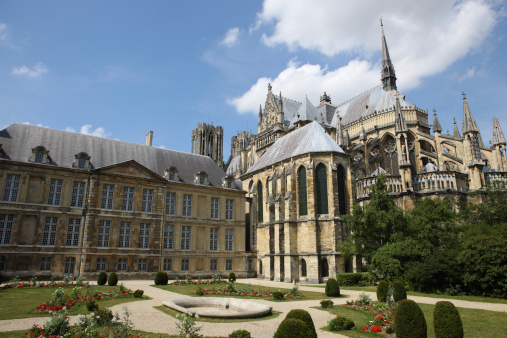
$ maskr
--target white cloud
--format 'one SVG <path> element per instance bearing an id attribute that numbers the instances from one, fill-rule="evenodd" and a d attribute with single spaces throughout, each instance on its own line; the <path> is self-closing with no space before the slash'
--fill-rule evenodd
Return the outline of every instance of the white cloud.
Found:
<path id="1" fill-rule="evenodd" d="M 169 149 L 164 145 L 160 145 L 156 148 L 165 149 Z"/>
<path id="2" fill-rule="evenodd" d="M 0 22 L 0 41 L 5 41 L 7 38 L 7 30 L 8 28 L 6 24 Z"/>
<path id="3" fill-rule="evenodd" d="M 109 137 L 111 134 L 110 132 L 106 132 L 104 128 L 102 127 L 98 127 L 93 130 L 92 125 L 88 124 L 81 126 L 79 133 L 81 134 L 95 136 L 105 138 Z M 69 131 L 69 127 L 67 127 L 66 130 Z"/>
<path id="4" fill-rule="evenodd" d="M 476 71 L 475 67 L 471 68 L 468 68 L 466 73 L 459 78 L 459 81 L 462 82 L 466 80 L 474 77 L 476 72 Z"/>
<path id="5" fill-rule="evenodd" d="M 264 103 L 266 96 L 268 83 L 271 83 L 275 92 L 282 91 L 282 96 L 301 101 L 308 95 L 308 98 L 314 105 L 318 104 L 319 97 L 325 92 L 332 97 L 333 103 L 338 104 L 342 101 L 360 93 L 358 91 L 364 91 L 379 84 L 379 70 L 366 61 L 354 60 L 350 61 L 346 66 L 330 71 L 325 67 L 309 64 L 299 65 L 295 60 L 291 60 L 283 71 L 274 79 L 264 77 L 259 79 L 248 91 L 239 97 L 228 100 L 228 103 L 234 106 L 239 113 L 258 113 L 260 103 Z"/>
<path id="6" fill-rule="evenodd" d="M 271 82 L 274 88 L 282 91 L 282 95 L 301 101 L 306 91 L 314 105 L 324 90 L 333 96 L 334 103 L 350 98 L 379 83 L 380 73 L 378 65 L 379 60 L 370 61 L 372 53 L 381 49 L 381 36 L 378 18 L 382 17 L 390 54 L 395 67 L 400 91 L 405 91 L 417 87 L 423 78 L 440 73 L 456 61 L 464 57 L 472 50 L 479 47 L 492 30 L 497 20 L 497 15 L 493 8 L 494 4 L 485 0 L 449 0 L 407 1 L 391 0 L 387 1 L 369 0 L 351 2 L 345 1 L 325 0 L 309 2 L 301 0 L 265 0 L 262 12 L 258 13 L 257 20 L 251 30 L 257 30 L 269 25 L 274 25 L 271 34 L 262 34 L 262 41 L 268 46 L 284 45 L 292 51 L 304 49 L 317 51 L 328 56 L 332 56 L 342 53 L 362 56 L 342 67 L 330 71 L 319 65 L 307 65 L 296 67 L 290 63 L 275 79 L 261 78 L 245 93 L 239 97 L 228 100 L 240 112 L 258 112 L 259 103 L 264 103 L 267 83 Z M 469 70 L 465 76 L 474 76 Z"/>
<path id="7" fill-rule="evenodd" d="M 241 33 L 239 28 L 238 27 L 235 27 L 230 29 L 226 32 L 224 39 L 219 43 L 230 47 L 236 44 Z"/>
<path id="8" fill-rule="evenodd" d="M 40 77 L 49 71 L 48 69 L 43 63 L 39 62 L 31 69 L 24 65 L 19 67 L 13 67 L 12 70 L 12 74 L 17 76 L 21 76 L 31 78 L 36 78 Z"/>

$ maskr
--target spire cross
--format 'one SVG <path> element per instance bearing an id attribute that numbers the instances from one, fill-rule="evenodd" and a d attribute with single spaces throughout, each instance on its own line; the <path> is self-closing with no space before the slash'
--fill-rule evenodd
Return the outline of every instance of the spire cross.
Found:
<path id="1" fill-rule="evenodd" d="M 434 115 L 436 115 L 436 110 L 437 109 L 433 108 Z"/>
<path id="2" fill-rule="evenodd" d="M 466 100 L 466 94 L 463 92 L 462 91 L 463 99 Z"/>
<path id="3" fill-rule="evenodd" d="M 380 20 L 381 26 L 383 26 L 382 19 L 381 17 Z"/>

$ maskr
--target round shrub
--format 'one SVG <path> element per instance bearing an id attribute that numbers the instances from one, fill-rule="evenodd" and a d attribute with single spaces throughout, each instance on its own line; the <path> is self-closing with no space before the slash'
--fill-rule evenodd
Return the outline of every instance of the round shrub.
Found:
<path id="1" fill-rule="evenodd" d="M 87 301 L 86 306 L 88 311 L 92 312 L 98 309 L 100 307 L 95 303 L 96 302 L 92 300 L 88 302 Z"/>
<path id="2" fill-rule="evenodd" d="M 326 283 L 325 292 L 327 297 L 339 297 L 340 295 L 340 289 L 337 281 L 333 278 L 329 278 Z"/>
<path id="3" fill-rule="evenodd" d="M 456 308 L 451 302 L 445 301 L 440 301 L 436 303 L 433 314 L 433 321 L 435 337 L 438 338 L 462 338 L 464 335 L 463 327 L 461 319 L 459 313 Z"/>
<path id="4" fill-rule="evenodd" d="M 118 277 L 116 273 L 115 272 L 111 272 L 107 280 L 108 285 L 111 286 L 116 286 L 118 282 Z"/>
<path id="5" fill-rule="evenodd" d="M 236 280 L 236 276 L 234 272 L 231 272 L 228 277 L 228 281 L 231 282 L 235 282 Z"/>
<path id="6" fill-rule="evenodd" d="M 105 326 L 111 324 L 113 320 L 114 316 L 111 310 L 107 309 L 103 309 L 99 308 L 94 311 L 94 320 L 95 324 L 102 326 Z"/>
<path id="7" fill-rule="evenodd" d="M 398 302 L 404 299 L 407 299 L 407 295 L 406 291 L 405 286 L 402 282 L 396 281 L 392 283 L 393 297 L 394 301 L 397 302 Z"/>
<path id="8" fill-rule="evenodd" d="M 155 274 L 155 280 L 154 278 L 155 285 L 166 285 L 168 282 L 168 276 L 166 272 L 157 272 L 156 276 Z"/>
<path id="9" fill-rule="evenodd" d="M 139 289 L 137 289 L 133 294 L 134 298 L 143 298 L 144 291 Z"/>
<path id="10" fill-rule="evenodd" d="M 230 334 L 229 337 L 232 338 L 251 338 L 251 335 L 249 331 L 245 330 L 236 330 Z"/>
<path id="11" fill-rule="evenodd" d="M 290 318 L 302 320 L 305 323 L 309 330 L 309 334 L 308 337 L 311 338 L 317 338 L 317 334 L 315 328 L 311 315 L 305 310 L 299 309 L 292 309 L 287 315 L 285 319 L 289 319 Z"/>
<path id="12" fill-rule="evenodd" d="M 427 327 L 423 312 L 420 308 L 414 301 L 405 299 L 399 302 L 395 313 L 396 333 L 396 337 L 399 338 L 427 337 Z"/>
<path id="13" fill-rule="evenodd" d="M 313 337 L 307 325 L 301 320 L 293 318 L 289 318 L 282 321 L 274 335 L 274 338 L 304 338 Z"/>
<path id="14" fill-rule="evenodd" d="M 100 272 L 97 279 L 97 284 L 100 285 L 105 285 L 107 281 L 108 277 L 106 272 L 102 271 L 104 272 Z"/>
<path id="15" fill-rule="evenodd" d="M 380 281 L 377 287 L 377 292 L 376 290 L 377 296 L 377 300 L 380 302 L 386 302 L 387 300 L 387 296 L 389 288 L 389 283 L 386 281 Z"/>
<path id="16" fill-rule="evenodd" d="M 280 291 L 274 291 L 272 294 L 274 299 L 277 300 L 284 300 L 285 298 L 284 293 Z"/>
<path id="17" fill-rule="evenodd" d="M 331 332 L 332 331 L 351 330 L 355 325 L 354 322 L 347 318 L 341 316 L 337 316 L 331 320 L 328 324 L 328 328 Z"/>
<path id="18" fill-rule="evenodd" d="M 332 300 L 322 300 L 320 303 L 323 308 L 332 308 L 334 303 L 333 302 Z"/>

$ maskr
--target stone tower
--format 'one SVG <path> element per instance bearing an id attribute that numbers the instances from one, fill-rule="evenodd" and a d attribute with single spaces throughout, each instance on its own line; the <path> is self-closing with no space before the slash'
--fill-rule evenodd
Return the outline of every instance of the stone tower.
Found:
<path id="1" fill-rule="evenodd" d="M 199 123 L 197 128 L 193 129 L 192 133 L 191 142 L 191 153 L 193 153 L 208 156 L 216 162 L 218 166 L 222 168 L 224 167 L 223 158 L 223 128 L 220 126 L 215 126 L 204 123 Z"/>

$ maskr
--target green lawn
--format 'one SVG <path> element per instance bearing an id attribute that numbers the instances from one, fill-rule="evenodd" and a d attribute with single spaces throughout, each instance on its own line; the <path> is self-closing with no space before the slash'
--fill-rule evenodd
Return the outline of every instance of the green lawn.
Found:
<path id="1" fill-rule="evenodd" d="M 34 309 L 38 306 L 52 299 L 57 288 L 52 287 L 42 288 L 18 288 L 0 289 L 0 315 L 1 320 L 38 317 L 46 317 L 50 315 L 48 312 L 34 313 Z M 150 299 L 149 297 L 143 296 L 143 299 L 136 298 L 132 297 L 106 299 L 95 302 L 101 307 L 110 307 L 114 305 L 134 301 Z M 86 304 L 84 303 L 77 303 L 67 311 L 67 315 L 87 314 Z M 110 286 L 90 286 L 99 291 L 118 290 L 119 286 L 112 287 Z M 65 293 L 71 293 L 72 287 L 64 287 Z M 86 288 L 82 287 L 83 294 Z"/>
<path id="2" fill-rule="evenodd" d="M 190 296 L 197 296 L 195 292 L 199 286 L 205 289 L 213 289 L 217 290 L 221 288 L 224 289 L 227 287 L 227 283 L 219 283 L 221 284 L 201 285 L 188 284 L 174 285 L 153 285 L 164 290 L 165 290 Z M 286 298 L 282 301 L 295 301 L 310 300 L 331 299 L 322 292 L 300 291 L 304 298 Z M 287 291 L 291 289 L 273 288 L 264 286 L 252 285 L 250 290 L 260 292 L 269 292 L 271 293 L 278 290 L 283 291 Z M 223 295 L 227 297 L 233 297 L 247 299 L 262 299 L 270 301 L 277 301 L 270 297 L 247 296 L 231 295 Z M 237 283 L 235 285 L 237 290 L 248 287 L 248 284 Z M 202 296 L 215 297 L 222 295 L 214 295 L 211 294 L 207 295 Z M 345 298 L 349 296 L 341 294 L 340 298 Z"/>
<path id="3" fill-rule="evenodd" d="M 481 310 L 472 309 L 458 308 L 463 324 L 465 337 L 475 337 L 488 338 L 505 337 L 505 332 L 507 328 L 507 313 Z M 341 331 L 338 333 L 351 337 L 360 337 L 383 336 L 376 333 L 360 331 L 363 326 L 366 326 L 373 317 L 372 313 L 361 310 L 343 306 L 335 306 L 330 309 L 317 308 L 324 311 L 328 311 L 333 314 L 344 316 L 352 320 L 356 325 L 354 329 L 349 331 Z M 422 304 L 418 304 L 424 313 L 428 329 L 428 337 L 435 337 L 433 330 L 433 313 L 434 305 Z"/>
<path id="4" fill-rule="evenodd" d="M 425 297 L 460 300 L 475 302 L 479 302 L 501 304 L 507 304 L 507 299 L 477 296 L 452 296 L 443 294 L 425 293 L 412 291 L 408 291 L 406 295 Z M 354 286 L 340 286 L 340 290 L 364 291 L 365 292 L 376 292 L 376 286 L 368 286 L 364 287 Z M 325 288 L 325 285 L 309 285 L 309 287 Z"/>
<path id="5" fill-rule="evenodd" d="M 278 317 L 282 313 L 273 311 L 270 314 L 255 318 L 243 318 L 237 319 L 215 318 L 210 318 L 200 317 L 195 319 L 196 322 L 202 322 L 225 323 L 236 323 L 240 322 L 259 321 L 271 319 Z M 181 312 L 175 310 L 164 306 L 155 306 L 154 308 L 164 313 L 174 317 L 179 313 L 181 316 Z"/>

